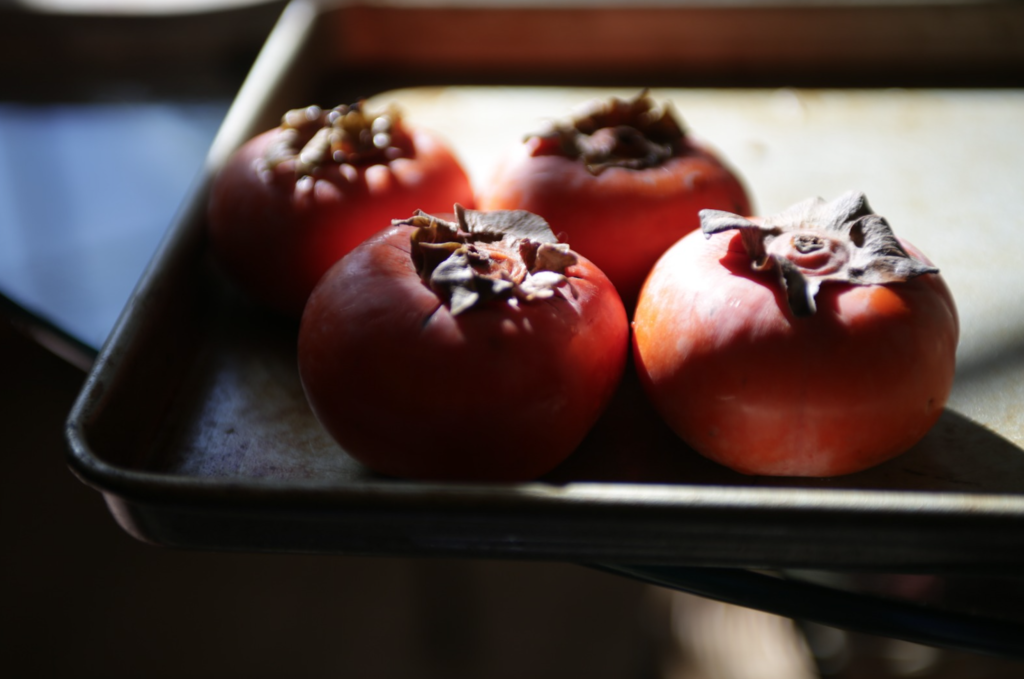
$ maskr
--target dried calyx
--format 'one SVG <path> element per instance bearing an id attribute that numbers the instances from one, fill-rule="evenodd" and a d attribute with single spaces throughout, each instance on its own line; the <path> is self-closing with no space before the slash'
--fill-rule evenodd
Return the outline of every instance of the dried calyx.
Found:
<path id="1" fill-rule="evenodd" d="M 754 270 L 776 270 L 786 290 L 789 307 L 797 317 L 815 314 L 815 298 L 821 284 L 829 282 L 869 285 L 902 282 L 926 273 L 937 273 L 938 269 L 912 258 L 901 245 L 884 218 L 873 213 L 863 193 L 850 191 L 830 203 L 817 198 L 804 201 L 758 224 L 736 214 L 714 210 L 702 210 L 699 215 L 705 236 L 738 229 Z"/>
<path id="2" fill-rule="evenodd" d="M 295 160 L 296 176 L 310 175 L 316 168 L 331 163 L 357 165 L 383 164 L 400 157 L 410 157 L 412 153 L 411 141 L 401 122 L 399 113 L 392 108 L 379 113 L 366 113 L 362 101 L 350 105 L 342 105 L 326 111 L 315 105 L 288 111 L 282 118 L 280 126 L 281 132 L 267 150 L 264 159 L 270 168 L 287 160 Z"/>
<path id="3" fill-rule="evenodd" d="M 416 227 L 411 236 L 413 261 L 422 279 L 448 303 L 454 316 L 493 300 L 506 300 L 514 304 L 553 297 L 566 281 L 565 269 L 577 262 L 577 257 L 567 244 L 559 243 L 545 220 L 535 214 L 524 211 L 474 211 L 455 205 L 455 223 L 420 211 L 409 219 L 395 220 L 392 224 Z"/>
<path id="4" fill-rule="evenodd" d="M 536 155 L 558 155 L 581 160 L 592 174 L 598 174 L 611 167 L 642 169 L 659 166 L 669 159 L 682 154 L 686 150 L 685 131 L 669 105 L 658 106 L 644 90 L 632 100 L 613 98 L 607 101 L 596 101 L 567 122 L 553 124 L 549 130 L 532 136 L 541 140 Z"/>

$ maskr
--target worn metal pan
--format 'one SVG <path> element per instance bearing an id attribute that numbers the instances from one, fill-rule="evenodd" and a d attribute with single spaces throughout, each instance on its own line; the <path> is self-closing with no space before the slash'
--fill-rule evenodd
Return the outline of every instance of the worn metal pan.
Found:
<path id="1" fill-rule="evenodd" d="M 1018 302 L 1024 276 L 1011 250 L 1021 242 L 1024 198 L 1013 179 L 1024 173 L 1024 148 L 1015 127 L 1024 113 L 1024 91 L 999 90 L 657 89 L 654 95 L 671 99 L 693 130 L 719 148 L 744 175 L 762 212 L 772 212 L 813 194 L 831 198 L 852 187 L 866 191 L 876 209 L 939 264 L 959 303 L 963 326 L 958 376 L 950 406 L 933 431 L 907 454 L 872 470 L 834 480 L 742 477 L 696 456 L 661 424 L 634 381 L 627 378 L 610 410 L 571 459 L 545 478 L 526 484 L 488 485 L 407 482 L 376 476 L 348 457 L 322 430 L 305 403 L 295 364 L 295 326 L 268 316 L 236 295 L 207 258 L 204 237 L 205 182 L 233 149 L 295 105 L 343 103 L 362 93 L 397 102 L 408 116 L 447 135 L 477 181 L 484 181 L 497 152 L 539 123 L 593 96 L 626 90 L 539 87 L 422 86 L 354 93 L 359 78 L 346 79 L 332 40 L 346 15 L 304 1 L 289 5 L 240 92 L 210 152 L 206 173 L 194 187 L 92 369 L 67 423 L 71 468 L 103 495 L 119 525 L 141 540 L 180 548 L 387 555 L 453 555 L 619 564 L 951 572 L 1017 570 L 1024 564 L 1024 396 L 1024 318 Z"/>

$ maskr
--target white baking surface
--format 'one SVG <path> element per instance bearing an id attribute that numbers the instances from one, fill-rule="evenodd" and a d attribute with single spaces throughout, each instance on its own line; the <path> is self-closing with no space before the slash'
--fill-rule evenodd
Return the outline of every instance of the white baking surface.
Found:
<path id="1" fill-rule="evenodd" d="M 759 214 L 772 214 L 812 195 L 830 199 L 850 189 L 863 191 L 876 212 L 886 217 L 897 234 L 920 247 L 940 268 L 957 301 L 962 327 L 956 382 L 949 406 L 1021 445 L 1024 441 L 1024 267 L 1019 264 L 1024 247 L 1024 90 L 701 90 L 664 89 L 651 91 L 658 101 L 671 101 L 691 133 L 716 147 L 745 180 Z M 547 120 L 563 117 L 589 100 L 610 96 L 633 97 L 638 90 L 498 87 L 438 87 L 387 92 L 369 103 L 391 101 L 401 106 L 409 120 L 433 129 L 448 138 L 476 184 L 484 183 L 505 150 L 529 133 L 539 130 Z"/>

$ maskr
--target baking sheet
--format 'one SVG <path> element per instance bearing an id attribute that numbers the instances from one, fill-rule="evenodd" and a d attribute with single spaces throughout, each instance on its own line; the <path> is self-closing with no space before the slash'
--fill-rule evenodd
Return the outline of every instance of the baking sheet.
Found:
<path id="1" fill-rule="evenodd" d="M 962 326 L 957 378 L 948 409 L 932 432 L 907 454 L 866 472 L 832 479 L 747 478 L 702 459 L 674 437 L 647 405 L 635 380 L 626 379 L 611 409 L 569 461 L 536 483 L 493 485 L 414 483 L 376 476 L 348 457 L 319 427 L 304 401 L 295 364 L 295 324 L 272 318 L 237 296 L 208 260 L 203 239 L 204 186 L 198 187 L 148 270 L 86 383 L 67 425 L 72 468 L 103 493 L 120 525 L 140 539 L 178 547 L 367 554 L 433 554 L 588 561 L 770 567 L 874 568 L 896 570 L 1014 569 L 1024 560 L 1024 439 L 1020 410 L 1024 387 L 1024 314 L 1017 303 L 1024 279 L 1012 246 L 1022 244 L 1024 138 L 1014 132 L 1024 114 L 1024 91 L 713 89 L 656 89 L 653 97 L 672 101 L 692 132 L 720 150 L 745 178 L 760 213 L 772 213 L 813 194 L 830 199 L 850 188 L 865 191 L 873 207 L 939 265 L 958 302 Z M 594 97 L 633 96 L 638 89 L 452 86 L 388 91 L 374 98 L 399 104 L 409 120 L 445 134 L 477 183 L 484 182 L 503 150 L 545 122 Z M 294 43 L 310 36 L 277 32 L 233 108 L 209 156 L 212 172 L 232 148 L 291 106 L 342 103 L 322 81 L 289 78 L 303 61 Z"/>

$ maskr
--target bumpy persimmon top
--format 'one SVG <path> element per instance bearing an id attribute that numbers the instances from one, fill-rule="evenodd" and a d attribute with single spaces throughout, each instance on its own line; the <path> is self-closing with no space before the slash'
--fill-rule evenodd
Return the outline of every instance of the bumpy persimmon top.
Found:
<path id="1" fill-rule="evenodd" d="M 324 110 L 315 105 L 288 111 L 282 118 L 280 126 L 281 132 L 265 152 L 264 160 L 270 168 L 288 160 L 295 160 L 296 176 L 310 175 L 316 168 L 330 163 L 357 165 L 383 164 L 400 157 L 411 157 L 413 153 L 412 141 L 402 123 L 399 112 L 394 107 L 378 113 L 369 113 L 363 110 L 363 101 L 350 105 L 341 105 L 329 110 Z"/>
<path id="2" fill-rule="evenodd" d="M 456 221 L 452 222 L 420 211 L 408 219 L 393 221 L 394 225 L 413 226 L 411 255 L 421 278 L 448 303 L 454 316 L 493 300 L 506 300 L 514 304 L 553 297 L 566 280 L 565 269 L 579 261 L 567 244 L 559 243 L 545 220 L 528 211 L 474 211 L 455 204 Z"/>
<path id="3" fill-rule="evenodd" d="M 699 215 L 705 236 L 738 229 L 754 270 L 775 270 L 786 290 L 789 307 L 796 316 L 809 316 L 816 312 L 815 296 L 823 283 L 837 282 L 861 285 L 886 284 L 905 281 L 925 273 L 937 273 L 938 269 L 912 258 L 901 245 L 886 220 L 872 211 L 863 192 L 849 191 L 830 203 L 818 198 L 808 199 L 758 223 L 735 214 L 716 210 L 702 210 Z"/>
<path id="4" fill-rule="evenodd" d="M 596 175 L 611 167 L 642 169 L 659 166 L 671 158 L 683 154 L 686 149 L 684 129 L 669 104 L 658 106 L 645 90 L 630 101 L 613 97 L 609 100 L 592 102 L 568 121 L 553 123 L 548 130 L 527 137 L 541 141 L 534 150 L 534 155 L 558 155 L 581 160 L 589 172 Z"/>

